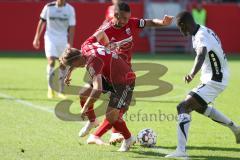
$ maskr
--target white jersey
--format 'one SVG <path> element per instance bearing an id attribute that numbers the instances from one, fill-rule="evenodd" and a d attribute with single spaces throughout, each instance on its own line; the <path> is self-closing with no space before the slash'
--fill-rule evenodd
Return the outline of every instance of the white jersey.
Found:
<path id="1" fill-rule="evenodd" d="M 65 41 L 67 40 L 68 30 L 69 26 L 74 26 L 76 25 L 75 12 L 74 8 L 69 4 L 67 3 L 65 3 L 65 5 L 61 7 L 58 7 L 56 2 L 51 2 L 44 6 L 44 7 L 40 15 L 40 18 L 45 21 L 47 22 L 46 25 L 45 39 L 46 38 L 52 40 L 56 40 Z"/>
<path id="2" fill-rule="evenodd" d="M 225 55 L 222 48 L 220 40 L 216 34 L 210 29 L 206 27 L 202 26 L 200 26 L 200 27 L 196 33 L 196 34 L 192 36 L 192 41 L 193 47 L 195 50 L 200 47 L 206 47 L 207 49 L 207 53 L 203 64 L 201 70 L 201 79 L 202 83 L 207 84 L 217 84 L 226 86 L 228 84 L 229 72 Z"/>

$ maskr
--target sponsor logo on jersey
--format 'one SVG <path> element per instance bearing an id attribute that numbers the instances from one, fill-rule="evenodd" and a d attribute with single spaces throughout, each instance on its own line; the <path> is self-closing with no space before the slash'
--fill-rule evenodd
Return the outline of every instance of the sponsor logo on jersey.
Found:
<path id="1" fill-rule="evenodd" d="M 126 34 L 131 35 L 131 31 L 130 28 L 126 28 Z"/>
<path id="2" fill-rule="evenodd" d="M 113 36 L 111 39 L 111 42 L 116 41 L 116 40 Z"/>
<path id="3" fill-rule="evenodd" d="M 63 11 L 59 9 L 57 10 L 56 11 L 56 12 L 61 13 Z"/>
<path id="4" fill-rule="evenodd" d="M 49 17 L 49 19 L 54 21 L 55 20 L 64 21 L 68 21 L 68 18 L 56 17 Z"/>
<path id="5" fill-rule="evenodd" d="M 133 45 L 132 38 L 132 36 L 130 36 L 130 37 L 114 43 L 116 44 L 118 50 L 125 51 L 127 51 L 131 49 Z"/>
<path id="6" fill-rule="evenodd" d="M 116 42 L 116 45 L 119 47 L 122 45 L 126 44 L 130 42 L 132 42 L 133 39 L 132 36 L 131 37 L 124 39 L 120 41 Z"/>

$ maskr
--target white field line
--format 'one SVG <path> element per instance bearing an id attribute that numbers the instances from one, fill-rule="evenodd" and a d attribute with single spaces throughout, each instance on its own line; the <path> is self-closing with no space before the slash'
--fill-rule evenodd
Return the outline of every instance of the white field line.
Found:
<path id="1" fill-rule="evenodd" d="M 49 108 L 48 106 L 37 105 L 32 103 L 28 101 L 22 100 L 10 95 L 3 93 L 0 92 L 0 97 L 1 97 L 7 100 L 13 101 L 17 103 L 22 104 L 27 107 L 42 111 L 47 112 L 52 114 L 53 112 L 54 114 L 54 110 Z M 157 148 L 152 148 L 153 151 L 164 154 L 167 154 L 171 151 L 163 148 L 159 148 L 155 147 Z M 81 122 L 82 126 L 85 122 Z M 111 134 L 109 131 L 108 134 Z"/>
<path id="2" fill-rule="evenodd" d="M 22 100 L 17 98 L 10 95 L 8 95 L 4 93 L 1 93 L 0 91 L 0 97 L 5 98 L 5 99 L 13 101 L 17 103 L 22 104 L 27 107 L 33 108 L 39 110 L 50 113 L 54 113 L 54 110 L 49 108 L 50 107 L 39 105 L 34 104 L 28 101 Z"/>
<path id="3" fill-rule="evenodd" d="M 1 97 L 7 100 L 13 101 L 17 103 L 22 104 L 26 107 L 32 108 L 38 110 L 53 114 L 55 115 L 54 109 L 52 109 L 48 106 L 46 106 L 34 104 L 28 101 L 22 100 L 10 95 L 0 92 L 0 97 Z M 63 116 L 61 117 L 67 116 L 69 116 L 64 113 L 59 113 L 57 114 Z M 80 121 L 80 124 L 83 125 L 86 123 L 84 121 Z M 71 122 L 75 122 L 79 123 L 79 121 L 73 121 Z"/>

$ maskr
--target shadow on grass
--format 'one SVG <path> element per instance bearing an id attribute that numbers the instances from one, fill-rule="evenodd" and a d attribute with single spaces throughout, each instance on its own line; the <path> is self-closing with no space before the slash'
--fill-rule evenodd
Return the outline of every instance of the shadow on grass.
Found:
<path id="1" fill-rule="evenodd" d="M 139 154 L 137 156 L 133 156 L 133 158 L 141 159 L 142 158 L 153 159 L 160 158 L 164 158 L 164 157 L 166 154 L 166 152 L 170 152 L 175 150 L 176 149 L 175 145 L 174 147 L 167 147 L 157 146 L 157 147 L 146 149 L 148 150 L 144 150 L 140 148 L 136 148 L 141 150 L 136 150 L 136 149 L 132 151 L 133 150 L 129 151 L 135 154 Z M 192 146 L 187 148 L 189 149 L 187 150 L 201 150 L 206 152 L 217 151 L 227 151 L 240 152 L 240 148 L 226 148 L 220 147 L 202 146 Z M 226 156 L 214 155 L 206 156 L 190 155 L 190 158 L 188 159 L 199 160 L 240 160 L 240 156 L 239 158 L 232 157 L 230 156 Z"/>
<path id="2" fill-rule="evenodd" d="M 240 160 L 240 158 L 229 157 L 223 156 L 190 156 L 190 160 L 192 159 L 193 160 Z"/>
<path id="3" fill-rule="evenodd" d="M 132 146 L 130 151 L 128 152 L 131 153 L 132 153 L 130 157 L 134 159 L 147 159 L 149 160 L 162 158 L 166 155 L 165 154 L 158 152 L 155 151 L 154 153 L 154 150 L 143 150 L 143 148 L 139 146 L 134 145 L 136 146 Z M 114 151 L 110 151 L 113 152 L 119 153 L 120 152 Z"/>
<path id="4" fill-rule="evenodd" d="M 191 146 L 187 147 L 187 150 L 200 150 L 215 151 L 229 151 L 236 152 L 240 152 L 240 148 L 231 148 L 219 147 L 203 146 Z M 172 149 L 173 150 L 177 148 L 175 146 L 171 147 L 166 147 L 162 146 L 158 148 L 168 149 Z M 240 160 L 240 158 L 238 159 Z"/>
<path id="5" fill-rule="evenodd" d="M 131 152 L 139 155 L 133 156 L 132 157 L 132 158 L 141 159 L 157 159 L 162 158 L 166 155 L 161 153 L 149 151 L 139 151 L 141 152 L 137 151 L 131 151 Z"/>

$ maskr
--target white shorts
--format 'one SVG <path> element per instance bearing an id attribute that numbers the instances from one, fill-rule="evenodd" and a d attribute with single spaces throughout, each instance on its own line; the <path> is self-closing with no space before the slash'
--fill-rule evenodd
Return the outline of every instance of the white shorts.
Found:
<path id="1" fill-rule="evenodd" d="M 45 53 L 46 57 L 55 57 L 59 58 L 60 57 L 67 46 L 67 41 L 63 40 L 65 41 L 61 41 L 57 40 L 59 41 L 50 40 L 50 39 L 45 37 Z"/>
<path id="2" fill-rule="evenodd" d="M 189 94 L 190 95 L 197 99 L 200 104 L 202 105 L 206 105 L 210 103 L 213 103 L 216 97 L 222 92 L 223 92 L 226 87 L 227 86 L 222 85 L 212 84 L 200 84 L 200 85 L 192 90 Z"/>

